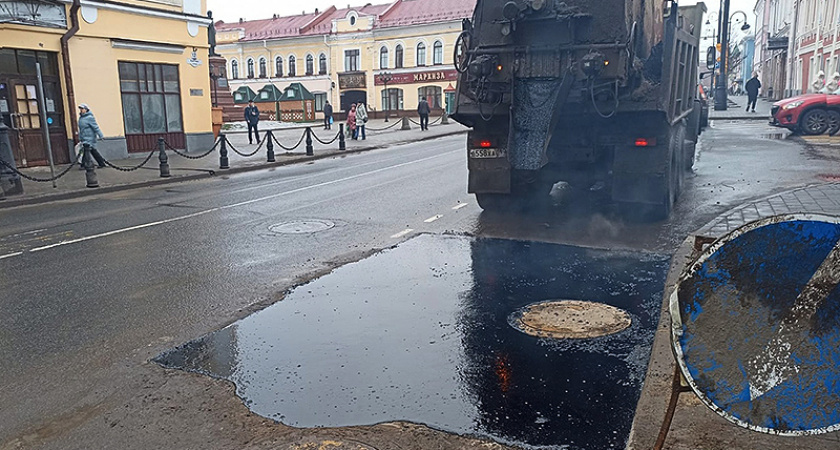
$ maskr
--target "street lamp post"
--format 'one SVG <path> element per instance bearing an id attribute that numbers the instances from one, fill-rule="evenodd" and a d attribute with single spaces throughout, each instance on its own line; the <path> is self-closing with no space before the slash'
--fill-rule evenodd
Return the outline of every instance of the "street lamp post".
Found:
<path id="1" fill-rule="evenodd" d="M 717 85 L 715 89 L 714 110 L 727 110 L 728 101 L 727 94 L 727 83 L 730 33 L 730 25 L 735 15 L 740 13 L 744 15 L 744 25 L 740 28 L 745 31 L 751 27 L 748 25 L 746 13 L 742 11 L 737 11 L 730 17 L 729 13 L 730 5 L 730 0 L 723 0 L 723 7 L 721 13 L 718 18 L 718 28 L 720 36 L 721 51 L 720 62 L 720 71 L 717 78 Z"/>
<path id="2" fill-rule="evenodd" d="M 394 78 L 390 72 L 383 72 L 378 75 L 380 82 L 384 85 L 384 89 L 385 95 L 389 96 L 388 102 L 385 102 L 385 122 L 389 122 L 388 115 L 389 117 L 390 101 L 390 94 L 387 87 L 388 83 Z"/>

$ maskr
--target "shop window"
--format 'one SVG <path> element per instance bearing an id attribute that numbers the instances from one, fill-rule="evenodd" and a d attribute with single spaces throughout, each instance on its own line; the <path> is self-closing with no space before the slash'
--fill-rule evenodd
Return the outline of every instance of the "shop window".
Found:
<path id="1" fill-rule="evenodd" d="M 379 63 L 380 69 L 387 69 L 389 64 L 389 52 L 387 47 L 383 46 L 380 49 L 380 59 Z"/>
<path id="2" fill-rule="evenodd" d="M 323 75 L 327 74 L 327 60 L 326 55 L 322 53 L 319 57 L 319 75 Z"/>
<path id="3" fill-rule="evenodd" d="M 283 77 L 284 73 L 283 68 L 283 57 L 279 56 L 275 58 L 275 77 Z"/>
<path id="4" fill-rule="evenodd" d="M 418 88 L 418 98 L 425 98 L 429 104 L 430 108 L 442 108 L 442 91 L 441 87 L 437 86 L 425 86 Z"/>
<path id="5" fill-rule="evenodd" d="M 440 41 L 435 41 L 433 48 L 433 65 L 443 65 L 443 43 Z"/>
<path id="6" fill-rule="evenodd" d="M 416 50 L 416 66 L 426 66 L 426 48 L 425 44 L 421 42 L 417 45 Z"/>
<path id="7" fill-rule="evenodd" d="M 310 76 L 314 74 L 314 57 L 310 54 L 306 56 L 306 76 Z"/>
<path id="8" fill-rule="evenodd" d="M 382 110 L 387 111 L 402 110 L 404 106 L 403 97 L 403 90 L 398 88 L 391 88 L 382 90 Z"/>
<path id="9" fill-rule="evenodd" d="M 402 45 L 397 45 L 395 49 L 395 62 L 394 67 L 397 68 L 403 68 L 404 66 L 404 50 Z"/>
<path id="10" fill-rule="evenodd" d="M 267 64 L 266 59 L 261 57 L 259 61 L 259 78 L 266 78 L 267 76 Z"/>
<path id="11" fill-rule="evenodd" d="M 255 73 L 254 60 L 249 58 L 247 61 L 247 78 L 253 78 L 255 77 Z"/>
<path id="12" fill-rule="evenodd" d="M 235 59 L 231 63 L 231 70 L 232 78 L 234 79 L 238 79 L 239 77 L 239 72 L 238 63 Z"/>
<path id="13" fill-rule="evenodd" d="M 0 74 L 11 74 L 36 75 L 36 62 L 40 63 L 42 75 L 47 77 L 58 76 L 57 54 L 50 52 L 45 52 L 29 50 L 18 50 L 5 48 L 0 50 Z"/>
<path id="14" fill-rule="evenodd" d="M 356 49 L 357 50 L 345 50 L 345 71 L 348 72 L 359 71 L 359 60 L 360 50 Z"/>
<path id="15" fill-rule="evenodd" d="M 183 131 L 183 124 L 181 108 L 179 79 L 177 66 L 171 65 L 124 62 L 119 62 L 119 72 L 125 130 L 126 134 L 151 134 Z M 235 72 L 236 66 L 232 65 Z"/>
<path id="16" fill-rule="evenodd" d="M 315 101 L 315 111 L 318 112 L 323 112 L 324 108 L 324 105 L 327 99 L 327 94 L 325 93 L 314 93 Z"/>
<path id="17" fill-rule="evenodd" d="M 291 78 L 296 76 L 296 59 L 294 55 L 290 55 L 289 58 L 288 62 L 289 66 L 288 70 L 288 74 Z"/>

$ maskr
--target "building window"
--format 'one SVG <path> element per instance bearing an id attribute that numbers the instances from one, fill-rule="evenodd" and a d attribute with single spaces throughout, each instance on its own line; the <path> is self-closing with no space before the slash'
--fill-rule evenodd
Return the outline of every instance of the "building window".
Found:
<path id="1" fill-rule="evenodd" d="M 172 65 L 124 62 L 118 62 L 125 131 L 126 134 L 149 134 L 179 132 L 183 131 L 180 97 L 180 89 L 178 71 L 178 66 Z"/>
<path id="2" fill-rule="evenodd" d="M 324 108 L 324 105 L 327 99 L 327 94 L 325 93 L 314 93 L 315 101 L 315 111 L 318 112 L 323 112 Z"/>
<path id="3" fill-rule="evenodd" d="M 355 15 L 352 15 L 349 20 L 351 26 L 355 26 L 357 21 L 357 19 Z"/>
<path id="4" fill-rule="evenodd" d="M 397 68 L 403 68 L 404 66 L 404 53 L 403 46 L 401 45 L 397 45 L 395 49 L 395 63 L 394 67 Z"/>
<path id="5" fill-rule="evenodd" d="M 389 64 L 389 53 L 388 48 L 384 46 L 380 48 L 380 59 L 379 63 L 380 69 L 387 69 Z"/>
<path id="6" fill-rule="evenodd" d="M 289 66 L 288 70 L 288 74 L 291 78 L 296 76 L 296 59 L 294 55 L 290 55 L 288 60 L 288 64 Z"/>
<path id="7" fill-rule="evenodd" d="M 345 50 L 345 71 L 348 72 L 359 71 L 359 60 L 360 50 Z"/>
<path id="8" fill-rule="evenodd" d="M 327 74 L 327 60 L 326 55 L 322 53 L 319 57 L 319 75 L 323 75 Z"/>
<path id="9" fill-rule="evenodd" d="M 239 74 L 238 63 L 235 59 L 231 63 L 231 71 L 232 77 L 233 79 L 237 79 L 239 78 Z"/>
<path id="10" fill-rule="evenodd" d="M 313 75 L 314 73 L 314 57 L 310 54 L 306 56 L 306 75 Z"/>
<path id="11" fill-rule="evenodd" d="M 418 99 L 425 98 L 429 104 L 430 108 L 436 108 L 440 109 L 442 106 L 442 91 L 441 87 L 437 86 L 425 86 L 418 88 Z"/>
<path id="12" fill-rule="evenodd" d="M 426 48 L 425 44 L 421 42 L 417 45 L 416 50 L 416 66 L 426 66 Z"/>
<path id="13" fill-rule="evenodd" d="M 283 77 L 284 72 L 283 71 L 283 57 L 279 56 L 275 58 L 275 77 Z"/>
<path id="14" fill-rule="evenodd" d="M 440 41 L 435 41 L 433 48 L 433 65 L 442 65 L 444 57 L 443 54 L 443 43 Z"/>
<path id="15" fill-rule="evenodd" d="M 259 61 L 259 78 L 266 78 L 267 76 L 267 66 L 266 59 L 261 57 Z"/>
<path id="16" fill-rule="evenodd" d="M 382 90 L 382 108 L 384 111 L 403 110 L 403 90 L 398 88 L 390 88 Z"/>
<path id="17" fill-rule="evenodd" d="M 254 60 L 249 58 L 247 61 L 247 78 L 254 78 Z"/>

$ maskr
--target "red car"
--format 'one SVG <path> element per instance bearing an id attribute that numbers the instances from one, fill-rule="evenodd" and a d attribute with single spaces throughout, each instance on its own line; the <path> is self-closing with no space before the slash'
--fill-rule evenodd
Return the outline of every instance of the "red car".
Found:
<path id="1" fill-rule="evenodd" d="M 796 133 L 811 135 L 816 135 L 828 132 L 829 135 L 833 135 L 840 131 L 840 95 L 816 93 L 809 93 L 781 100 L 772 104 L 770 124 L 775 126 L 787 128 Z"/>

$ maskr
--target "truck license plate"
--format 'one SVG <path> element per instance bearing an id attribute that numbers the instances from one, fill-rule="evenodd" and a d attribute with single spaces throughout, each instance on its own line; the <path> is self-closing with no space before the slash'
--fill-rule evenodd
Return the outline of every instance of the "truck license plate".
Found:
<path id="1" fill-rule="evenodd" d="M 470 158 L 498 158 L 503 156 L 504 154 L 502 150 L 493 148 L 477 148 L 469 150 L 469 154 Z"/>

